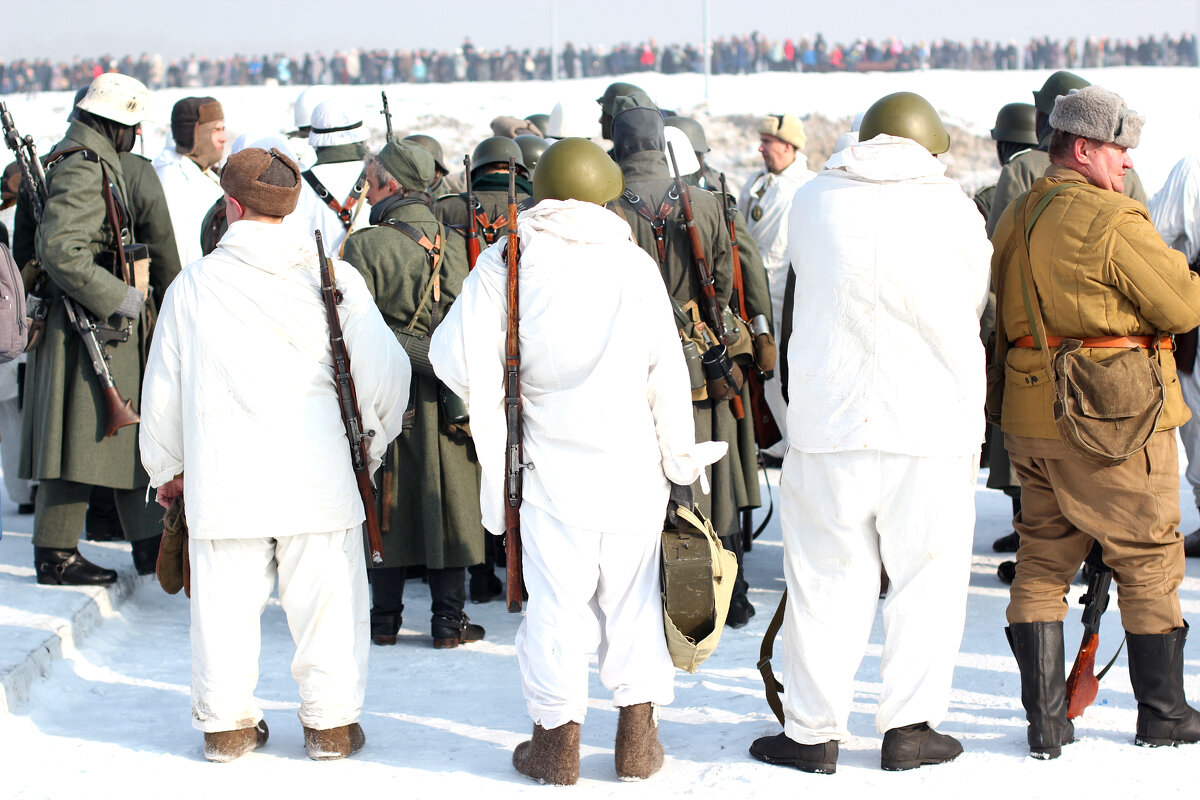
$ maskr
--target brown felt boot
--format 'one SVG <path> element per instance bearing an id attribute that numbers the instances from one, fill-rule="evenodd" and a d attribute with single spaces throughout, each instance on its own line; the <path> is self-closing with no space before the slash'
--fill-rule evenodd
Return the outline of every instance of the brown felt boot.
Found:
<path id="1" fill-rule="evenodd" d="M 531 740 L 519 744 L 514 751 L 512 761 L 517 771 L 542 783 L 558 785 L 573 785 L 578 782 L 580 761 L 580 723 L 570 721 L 549 731 L 535 724 Z"/>
<path id="2" fill-rule="evenodd" d="M 207 761 L 222 763 L 229 762 L 263 746 L 268 738 L 269 732 L 265 721 L 261 720 L 254 726 L 230 731 L 208 732 L 204 733 L 204 754 Z"/>
<path id="3" fill-rule="evenodd" d="M 304 726 L 305 747 L 309 758 L 313 760 L 335 760 L 344 758 L 361 750 L 365 743 L 365 735 L 359 723 L 354 723 L 330 729 L 318 730 Z"/>
<path id="4" fill-rule="evenodd" d="M 620 708 L 615 745 L 615 763 L 618 776 L 621 780 L 628 781 L 645 779 L 659 770 L 663 766 L 664 752 L 658 737 L 657 722 L 653 704 L 646 702 Z"/>

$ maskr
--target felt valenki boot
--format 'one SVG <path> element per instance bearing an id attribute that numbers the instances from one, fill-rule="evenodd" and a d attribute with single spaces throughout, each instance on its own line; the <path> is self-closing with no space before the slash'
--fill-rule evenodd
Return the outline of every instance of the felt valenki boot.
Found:
<path id="1" fill-rule="evenodd" d="M 1138 712 L 1135 743 L 1139 745 L 1153 747 L 1195 743 L 1200 741 L 1200 712 L 1188 705 L 1183 689 L 1183 654 L 1188 628 L 1184 626 L 1162 634 L 1136 635 L 1127 633 L 1129 677 L 1138 706 Z"/>
<path id="2" fill-rule="evenodd" d="M 574 785 L 579 779 L 581 725 L 577 722 L 570 721 L 548 730 L 535 723 L 531 740 L 518 744 L 511 760 L 517 771 L 540 782 L 558 785 Z"/>
<path id="3" fill-rule="evenodd" d="M 1074 727 L 1067 717 L 1065 663 L 1062 622 L 1012 623 L 1005 631 L 1020 670 L 1023 703 L 1029 724 L 1027 738 L 1031 756 L 1040 759 L 1052 759 L 1060 756 L 1062 746 L 1074 742 Z"/>
<path id="4" fill-rule="evenodd" d="M 365 745 L 365 735 L 359 723 L 354 723 L 323 730 L 304 727 L 305 746 L 308 757 L 313 760 L 335 760 L 344 758 L 357 752 Z"/>
<path id="5" fill-rule="evenodd" d="M 268 739 L 269 733 L 265 720 L 260 720 L 256 726 L 229 731 L 211 732 L 204 733 L 204 755 L 209 762 L 225 763 L 235 760 L 245 754 L 262 747 Z"/>
<path id="6" fill-rule="evenodd" d="M 618 777 L 622 780 L 639 780 L 648 778 L 663 766 L 664 752 L 658 737 L 657 714 L 652 703 L 647 702 L 620 708 L 615 745 L 615 764 Z"/>

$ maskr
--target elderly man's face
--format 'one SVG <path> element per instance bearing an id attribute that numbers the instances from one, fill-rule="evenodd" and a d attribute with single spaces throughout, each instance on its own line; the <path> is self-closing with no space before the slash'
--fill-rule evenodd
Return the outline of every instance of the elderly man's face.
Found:
<path id="1" fill-rule="evenodd" d="M 392 180 L 381 185 L 375 169 L 367 169 L 367 182 L 368 186 L 365 196 L 368 203 L 375 205 L 395 193 L 399 188 Z"/>
<path id="2" fill-rule="evenodd" d="M 1132 159 L 1126 147 L 1110 143 L 1102 143 L 1090 140 L 1082 140 L 1082 144 L 1077 151 L 1082 172 L 1093 185 L 1120 193 L 1124 191 L 1126 170 L 1133 168 Z"/>
<path id="3" fill-rule="evenodd" d="M 794 146 L 773 135 L 763 134 L 760 137 L 760 144 L 758 148 L 767 169 L 770 173 L 778 174 L 792 164 L 796 157 L 796 150 Z"/>

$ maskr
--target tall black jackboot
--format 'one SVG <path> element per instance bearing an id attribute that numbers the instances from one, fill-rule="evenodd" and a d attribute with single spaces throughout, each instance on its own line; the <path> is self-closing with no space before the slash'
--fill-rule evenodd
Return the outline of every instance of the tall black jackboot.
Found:
<path id="1" fill-rule="evenodd" d="M 723 547 L 736 555 L 738 567 L 738 574 L 734 584 L 730 605 L 726 620 L 726 625 L 732 628 L 740 628 L 746 625 L 755 614 L 755 610 L 748 598 L 748 583 L 745 579 L 743 566 L 744 558 L 743 538 L 741 532 L 732 535 L 720 537 Z"/>
<path id="2" fill-rule="evenodd" d="M 1137 745 L 1153 747 L 1200 742 L 1200 712 L 1188 705 L 1183 689 L 1183 655 L 1188 626 L 1184 626 L 1162 634 L 1127 634 L 1129 676 L 1138 706 L 1138 714 L 1135 741 Z"/>
<path id="3" fill-rule="evenodd" d="M 1067 717 L 1065 662 L 1062 622 L 1012 623 L 1005 631 L 1020 670 L 1023 702 L 1029 724 L 1027 738 L 1031 756 L 1040 759 L 1052 759 L 1061 756 L 1061 747 L 1074 741 L 1074 727 Z"/>
<path id="4" fill-rule="evenodd" d="M 371 589 L 372 605 L 370 612 L 370 627 L 372 643 L 380 646 L 395 645 L 398 639 L 398 632 L 402 624 L 402 612 L 404 607 L 402 601 L 406 572 L 404 567 L 380 567 L 368 569 L 367 573 Z"/>

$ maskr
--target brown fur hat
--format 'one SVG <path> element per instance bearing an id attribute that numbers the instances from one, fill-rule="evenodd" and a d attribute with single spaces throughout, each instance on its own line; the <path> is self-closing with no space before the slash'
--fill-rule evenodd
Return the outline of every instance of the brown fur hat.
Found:
<path id="1" fill-rule="evenodd" d="M 195 134 L 197 126 L 225 119 L 221 104 L 214 97 L 186 97 L 177 102 L 172 109 L 171 120 L 171 129 L 177 152 L 184 154 L 191 153 L 195 147 Z"/>
<path id="2" fill-rule="evenodd" d="M 221 174 L 221 185 L 226 193 L 253 211 L 272 217 L 285 217 L 295 209 L 301 189 L 301 173 L 295 162 L 275 148 L 268 151 L 258 148 L 247 148 L 229 157 Z"/>

